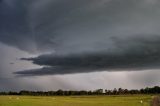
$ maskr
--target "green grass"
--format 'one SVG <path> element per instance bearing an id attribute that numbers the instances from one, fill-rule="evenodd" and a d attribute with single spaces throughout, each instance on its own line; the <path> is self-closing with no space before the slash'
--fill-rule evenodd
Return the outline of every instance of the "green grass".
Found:
<path id="1" fill-rule="evenodd" d="M 0 96 L 0 106 L 150 106 L 150 102 L 152 98 L 150 95 L 129 95 L 125 96 L 55 96 L 51 97 L 39 96 Z M 140 103 L 141 99 L 143 102 L 144 103 Z"/>

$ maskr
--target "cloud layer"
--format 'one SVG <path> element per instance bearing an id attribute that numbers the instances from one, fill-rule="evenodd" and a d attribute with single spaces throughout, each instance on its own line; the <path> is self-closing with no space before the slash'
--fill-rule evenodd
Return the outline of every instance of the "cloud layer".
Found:
<path id="1" fill-rule="evenodd" d="M 106 50 L 114 46 L 112 42 L 112 37 L 119 38 L 124 38 L 127 36 L 134 36 L 137 34 L 143 34 L 144 39 L 146 34 L 159 34 L 159 17 L 160 19 L 159 10 L 159 1 L 153 0 L 99 0 L 101 1 L 93 0 L 80 0 L 82 1 L 74 0 L 70 0 L 66 2 L 65 0 L 30 0 L 26 1 L 16 0 L 12 1 L 8 0 L 1 0 L 0 9 L 0 41 L 6 44 L 13 46 L 31 53 L 40 52 L 50 52 L 65 53 L 69 53 L 73 52 L 75 53 L 93 51 Z"/>
<path id="2" fill-rule="evenodd" d="M 118 49 L 118 47 L 114 50 L 109 52 L 95 53 L 88 53 L 90 54 L 83 53 L 79 54 L 61 55 L 47 54 L 49 55 L 43 55 L 33 58 L 22 58 L 22 60 L 32 61 L 34 64 L 44 66 L 44 68 L 38 69 L 28 70 L 17 72 L 16 73 L 16 74 L 33 75 L 40 75 L 61 74 L 82 73 L 98 71 L 105 71 L 103 70 L 110 71 L 127 71 L 132 70 L 130 71 L 136 70 L 155 69 L 160 68 L 160 49 L 159 51 L 160 45 L 160 41 L 159 36 L 155 36 L 155 39 L 151 39 L 150 37 L 145 39 L 141 38 L 133 38 L 126 45 L 125 41 L 122 42 L 118 41 L 119 47 Z"/>
<path id="3" fill-rule="evenodd" d="M 160 25 L 160 12 L 159 14 L 160 6 L 160 1 L 156 0 L 79 0 L 33 0 L 24 1 L 18 0 L 12 1 L 8 0 L 0 0 L 0 42 L 15 47 L 19 49 L 34 54 L 43 54 L 34 58 L 25 58 L 22 60 L 29 60 L 36 64 L 44 67 L 40 69 L 34 69 L 16 72 L 16 74 L 25 75 L 41 75 L 54 74 L 82 73 L 97 71 L 102 71 L 106 70 L 108 71 L 135 70 L 152 69 L 159 68 L 160 59 L 160 50 L 159 52 L 160 44 L 160 33 L 159 29 Z M 44 54 L 49 53 L 51 54 Z"/>

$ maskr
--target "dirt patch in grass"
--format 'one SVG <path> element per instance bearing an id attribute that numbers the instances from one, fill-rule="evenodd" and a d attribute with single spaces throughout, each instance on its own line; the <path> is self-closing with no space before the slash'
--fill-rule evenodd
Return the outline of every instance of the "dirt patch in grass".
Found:
<path id="1" fill-rule="evenodd" d="M 151 103 L 151 106 L 160 106 L 160 97 L 156 96 L 157 97 L 154 97 Z"/>

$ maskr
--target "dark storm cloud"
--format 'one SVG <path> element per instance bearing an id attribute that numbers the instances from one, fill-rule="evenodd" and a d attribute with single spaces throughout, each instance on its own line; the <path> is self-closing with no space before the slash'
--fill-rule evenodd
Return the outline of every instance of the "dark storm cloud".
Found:
<path id="1" fill-rule="evenodd" d="M 49 75 L 54 74 L 52 75 L 59 74 L 82 73 L 84 73 L 98 71 L 131 71 L 136 70 L 155 69 L 159 69 L 160 67 L 160 37 L 157 35 L 158 36 L 153 39 L 147 38 L 148 39 L 140 38 L 134 38 L 133 36 L 132 40 L 126 42 L 124 39 L 124 41 L 120 43 L 117 38 L 117 43 L 119 43 L 119 46 L 121 51 L 115 50 L 119 53 L 112 53 L 114 52 L 109 53 L 105 52 L 100 53 L 84 54 L 61 55 L 52 55 L 54 54 L 46 55 L 42 55 L 35 58 L 22 58 L 22 60 L 33 61 L 33 63 L 39 65 L 44 66 L 44 68 L 38 69 L 28 70 L 16 72 L 16 74 L 25 75 Z"/>
<path id="2" fill-rule="evenodd" d="M 158 68 L 159 63 L 160 33 L 159 26 L 160 28 L 160 16 L 159 12 L 160 8 L 160 1 L 156 0 L 66 0 L 29 0 L 25 1 L 19 0 L 2 0 L 0 4 L 0 41 L 8 45 L 13 46 L 22 50 L 32 53 L 38 52 L 40 54 L 44 54 L 34 58 L 22 59 L 31 61 L 35 64 L 43 66 L 43 69 L 25 70 L 27 71 L 16 72 L 16 74 L 29 75 L 61 74 L 74 73 L 89 72 L 101 70 L 138 70 L 152 68 Z M 44 52 L 52 54 L 46 56 Z"/>
<path id="3" fill-rule="evenodd" d="M 76 24 L 75 22 L 79 20 L 80 21 L 86 20 L 78 16 L 77 12 L 78 12 L 84 16 L 86 15 L 85 10 L 83 14 L 84 7 L 85 9 L 88 3 L 88 5 L 93 3 L 97 0 L 91 1 L 93 0 L 83 0 L 79 1 L 71 0 L 65 1 L 67 0 L 44 0 L 46 1 L 40 0 L 26 0 L 28 1 L 16 0 L 11 1 L 9 0 L 1 0 L 0 9 L 0 41 L 11 46 L 14 46 L 22 50 L 33 53 L 37 51 L 54 51 L 54 50 L 57 46 L 61 45 L 60 41 L 64 39 L 63 38 L 59 40 L 60 39 L 56 37 L 61 35 L 56 31 L 58 30 L 62 30 L 64 26 L 65 27 L 71 24 Z M 75 19 L 77 20 L 72 20 Z"/>
<path id="4" fill-rule="evenodd" d="M 149 33 L 157 34 L 156 29 L 160 24 L 156 22 L 160 19 L 159 10 L 159 1 L 153 0 L 66 0 L 29 0 L 25 1 L 19 0 L 1 0 L 0 9 L 0 41 L 11 46 L 14 46 L 20 49 L 31 53 L 38 52 L 51 52 L 55 51 L 58 53 L 69 53 L 73 52 L 75 53 L 92 51 L 107 50 L 108 46 L 106 48 L 106 45 L 112 46 L 112 42 L 110 40 L 110 36 L 120 37 L 125 37 L 124 35 L 130 36 L 135 34 L 134 33 Z M 119 34 L 121 32 L 121 36 Z"/>
<path id="5" fill-rule="evenodd" d="M 19 48 L 23 50 L 29 50 L 29 46 L 27 46 L 27 44 L 33 42 L 31 41 L 32 37 L 30 31 L 30 29 L 28 25 L 27 16 L 28 9 L 27 4 L 30 2 L 18 0 L 11 0 L 13 1 L 7 0 L 1 0 L 0 9 L 0 41 L 8 45 L 11 45 Z"/>

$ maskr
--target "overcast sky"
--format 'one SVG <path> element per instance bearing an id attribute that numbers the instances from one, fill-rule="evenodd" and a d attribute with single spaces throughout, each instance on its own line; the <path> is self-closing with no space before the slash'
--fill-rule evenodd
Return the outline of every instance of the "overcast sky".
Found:
<path id="1" fill-rule="evenodd" d="M 70 90 L 90 90 L 101 88 L 108 89 L 119 88 L 119 87 L 131 89 L 140 88 L 150 86 L 160 85 L 160 29 L 160 0 L 0 0 L 0 91 L 7 91 L 11 90 L 18 91 L 23 89 L 28 90 L 55 90 L 59 89 Z"/>

